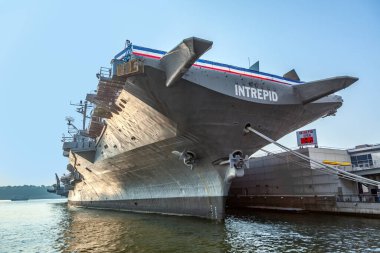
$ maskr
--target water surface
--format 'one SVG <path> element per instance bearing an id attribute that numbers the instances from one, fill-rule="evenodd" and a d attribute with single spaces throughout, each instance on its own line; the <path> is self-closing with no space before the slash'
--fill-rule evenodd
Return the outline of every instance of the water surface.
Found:
<path id="1" fill-rule="evenodd" d="M 109 211 L 78 208 L 69 208 L 66 203 L 61 200 L 37 200 L 17 202 L 0 201 L 0 252 L 335 252 L 380 252 L 380 219 L 373 219 L 310 213 L 306 214 L 297 214 L 251 211 L 230 211 L 224 223 L 220 223 L 196 218 Z"/>

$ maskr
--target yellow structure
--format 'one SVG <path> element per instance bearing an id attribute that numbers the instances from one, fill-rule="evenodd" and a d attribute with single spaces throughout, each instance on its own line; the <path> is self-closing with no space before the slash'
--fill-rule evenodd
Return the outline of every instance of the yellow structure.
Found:
<path id="1" fill-rule="evenodd" d="M 330 165 L 345 166 L 351 166 L 351 163 L 349 162 L 343 162 L 333 161 L 327 160 L 323 160 L 323 163 L 326 164 Z"/>

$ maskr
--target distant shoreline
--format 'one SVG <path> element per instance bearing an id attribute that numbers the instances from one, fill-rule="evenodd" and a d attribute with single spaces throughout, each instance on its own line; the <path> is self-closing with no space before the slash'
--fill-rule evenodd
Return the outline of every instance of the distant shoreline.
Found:
<path id="1" fill-rule="evenodd" d="M 7 200 L 11 201 L 13 199 L 26 199 L 30 200 L 41 199 L 67 199 L 58 195 L 47 192 L 48 187 L 43 185 L 39 186 L 29 185 L 26 185 L 22 186 L 0 186 L 0 200 Z M 26 200 L 18 200 L 21 201 L 28 201 Z"/>
<path id="2" fill-rule="evenodd" d="M 47 198 L 43 199 L 43 198 L 41 199 L 32 199 L 20 201 L 14 201 L 7 199 L 0 199 L 0 203 L 4 203 L 7 202 L 5 203 L 12 202 L 16 203 L 19 202 L 32 202 L 37 201 L 54 200 L 62 200 L 62 202 L 66 202 L 67 200 L 67 198 Z"/>

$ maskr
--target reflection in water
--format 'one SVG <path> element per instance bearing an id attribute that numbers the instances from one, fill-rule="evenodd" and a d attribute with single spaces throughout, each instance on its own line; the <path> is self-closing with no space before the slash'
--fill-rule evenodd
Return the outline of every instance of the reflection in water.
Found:
<path id="1" fill-rule="evenodd" d="M 238 215 L 231 212 L 225 223 L 227 234 L 227 241 L 231 246 L 231 252 L 368 252 L 372 251 L 380 252 L 380 220 L 354 217 L 311 213 L 305 214 L 298 214 L 256 211 L 240 211 Z"/>
<path id="2" fill-rule="evenodd" d="M 372 219 L 316 214 L 294 214 L 252 211 L 230 211 L 224 223 L 220 223 L 196 218 L 108 211 L 77 208 L 68 208 L 66 203 L 61 203 L 45 201 L 30 201 L 22 203 L 8 202 L 0 202 L 0 252 L 138 252 L 316 252 L 380 252 L 380 219 Z"/>
<path id="3" fill-rule="evenodd" d="M 70 220 L 64 234 L 64 242 L 62 250 L 69 252 L 179 252 L 184 252 L 188 251 L 197 252 L 224 252 L 227 250 L 224 245 L 224 226 L 211 221 L 188 217 L 166 216 L 151 214 L 142 214 L 75 208 L 69 208 L 70 216 Z"/>

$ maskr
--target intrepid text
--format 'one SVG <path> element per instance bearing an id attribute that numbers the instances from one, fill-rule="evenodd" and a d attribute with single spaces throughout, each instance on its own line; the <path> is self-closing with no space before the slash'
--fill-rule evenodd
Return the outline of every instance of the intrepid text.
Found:
<path id="1" fill-rule="evenodd" d="M 246 86 L 236 85 L 235 86 L 235 95 L 237 96 L 241 96 L 249 98 L 253 98 L 263 100 L 267 100 L 275 102 L 278 101 L 278 96 L 276 92 L 263 89 L 255 88 Z"/>

